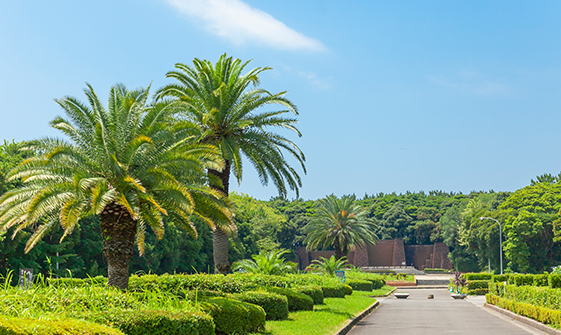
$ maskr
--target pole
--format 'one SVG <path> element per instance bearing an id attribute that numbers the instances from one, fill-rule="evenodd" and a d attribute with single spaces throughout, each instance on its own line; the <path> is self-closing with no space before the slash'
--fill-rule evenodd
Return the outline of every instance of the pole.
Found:
<path id="1" fill-rule="evenodd" d="M 503 258 L 502 253 L 503 255 L 502 248 L 502 227 L 499 221 L 493 218 L 489 217 L 480 217 L 480 221 L 481 220 L 487 219 L 495 221 L 499 226 L 499 231 L 500 249 L 500 273 L 502 276 L 503 272 Z"/>

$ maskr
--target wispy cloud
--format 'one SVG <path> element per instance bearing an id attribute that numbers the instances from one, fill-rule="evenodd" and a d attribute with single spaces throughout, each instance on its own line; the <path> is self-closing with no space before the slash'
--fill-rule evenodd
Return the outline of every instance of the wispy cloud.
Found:
<path id="1" fill-rule="evenodd" d="M 317 89 L 322 90 L 329 90 L 333 88 L 332 84 L 334 80 L 334 78 L 330 76 L 331 77 L 323 78 L 319 77 L 316 73 L 312 72 L 308 72 L 300 71 L 297 73 L 298 77 L 306 79 L 309 84 Z"/>
<path id="2" fill-rule="evenodd" d="M 327 49 L 320 41 L 306 36 L 290 28 L 283 23 L 264 11 L 254 8 L 239 0 L 166 0 L 169 4 L 188 17 L 200 20 L 204 25 L 205 29 L 214 34 L 224 38 L 237 45 L 248 43 L 255 43 L 265 45 L 279 49 L 290 50 L 323 51 Z"/>
<path id="3" fill-rule="evenodd" d="M 494 80 L 487 75 L 474 71 L 462 70 L 460 73 L 452 78 L 446 78 L 439 76 L 430 75 L 428 78 L 433 83 L 459 91 L 465 93 L 474 94 L 483 96 L 504 95 L 510 93 L 509 87 L 505 84 L 497 80 Z"/>

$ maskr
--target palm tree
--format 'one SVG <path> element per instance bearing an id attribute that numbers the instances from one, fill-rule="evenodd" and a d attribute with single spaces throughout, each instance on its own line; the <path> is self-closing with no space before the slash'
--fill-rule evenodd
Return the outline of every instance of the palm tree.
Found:
<path id="1" fill-rule="evenodd" d="M 260 181 L 266 186 L 271 179 L 282 197 L 287 195 L 287 186 L 298 193 L 301 182 L 299 175 L 286 161 L 282 151 L 290 153 L 301 165 L 305 173 L 305 157 L 296 144 L 279 134 L 270 131 L 271 126 L 289 129 L 302 136 L 295 126 L 297 122 L 296 118 L 284 117 L 286 113 L 298 114 L 296 106 L 284 96 L 286 91 L 274 94 L 256 87 L 259 83 L 259 75 L 270 67 L 258 67 L 242 74 L 248 63 L 223 54 L 214 65 L 208 60 L 193 59 L 193 67 L 183 64 L 176 64 L 176 71 L 168 72 L 166 77 L 176 79 L 178 83 L 165 86 L 156 93 L 160 99 L 168 97 L 174 99 L 181 105 L 186 120 L 197 125 L 201 131 L 201 142 L 218 146 L 225 163 L 221 169 L 209 168 L 207 172 L 212 179 L 211 186 L 228 196 L 229 192 L 230 175 L 232 171 L 239 184 L 242 179 L 242 155 L 246 158 L 257 171 Z M 213 241 L 214 261 L 217 271 L 225 273 L 231 268 L 228 259 L 228 232 L 218 226 L 213 232 Z M 283 106 L 282 110 L 257 112 L 257 110 L 272 104 Z"/>
<path id="2" fill-rule="evenodd" d="M 354 195 L 350 196 L 344 196 L 339 200 L 335 195 L 331 195 L 323 199 L 319 200 L 316 208 L 316 212 L 309 224 L 305 226 L 304 231 L 307 235 L 304 241 L 307 245 L 308 250 L 320 248 L 324 249 L 330 246 L 334 247 L 336 259 L 340 259 L 347 256 L 350 246 L 354 245 L 360 248 L 367 244 L 373 244 L 377 242 L 378 238 L 375 233 L 376 226 L 371 219 L 367 218 L 367 211 L 362 209 L 359 205 L 355 203 L 356 198 Z"/>
<path id="3" fill-rule="evenodd" d="M 166 216 L 196 236 L 196 230 L 190 219 L 193 214 L 211 224 L 215 220 L 226 222 L 231 219 L 227 200 L 218 192 L 205 185 L 207 168 L 219 169 L 224 166 L 216 147 L 195 143 L 192 127 L 184 122 L 168 123 L 175 111 L 173 104 L 164 103 L 148 104 L 149 88 L 130 91 L 120 83 L 111 88 L 106 109 L 90 85 L 85 91 L 89 106 L 72 97 L 65 97 L 55 101 L 64 109 L 68 119 L 54 117 L 50 126 L 63 132 L 70 140 L 47 138 L 31 141 L 27 146 L 40 154 L 22 162 L 11 174 L 10 179 L 22 178 L 24 185 L 5 194 L 0 198 L 0 232 L 15 226 L 14 235 L 24 229 L 35 229 L 26 246 L 26 253 L 56 225 L 60 224 L 64 230 L 63 238 L 72 232 L 81 218 L 91 214 L 100 216 L 104 255 L 108 263 L 108 285 L 126 289 L 128 285 L 129 263 L 134 251 L 135 240 L 141 254 L 143 253 L 145 227 L 149 225 L 160 239 L 164 232 L 163 216 Z"/>
<path id="4" fill-rule="evenodd" d="M 341 257 L 343 258 L 338 259 L 334 256 L 332 256 L 328 259 L 319 256 L 319 260 L 313 260 L 311 265 L 308 266 L 308 269 L 315 271 L 319 271 L 331 276 L 335 276 L 335 272 L 338 271 L 345 270 L 349 265 L 347 262 L 346 257 Z"/>
<path id="5" fill-rule="evenodd" d="M 246 259 L 235 262 L 232 267 L 233 271 L 240 270 L 247 272 L 270 275 L 283 275 L 287 273 L 291 273 L 296 271 L 296 263 L 292 262 L 287 262 L 281 257 L 289 251 L 285 250 L 281 250 L 273 251 L 275 250 L 269 252 L 256 255 L 252 255 L 253 260 Z"/>

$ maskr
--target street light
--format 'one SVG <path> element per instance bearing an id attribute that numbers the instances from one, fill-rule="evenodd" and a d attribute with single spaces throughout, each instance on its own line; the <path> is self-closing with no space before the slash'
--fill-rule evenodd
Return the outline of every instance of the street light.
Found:
<path id="1" fill-rule="evenodd" d="M 500 273 L 502 276 L 503 272 L 503 268 L 502 249 L 502 229 L 501 225 L 499 221 L 493 218 L 489 217 L 480 217 L 480 220 L 488 219 L 497 222 L 499 226 L 499 230 L 500 248 Z"/>

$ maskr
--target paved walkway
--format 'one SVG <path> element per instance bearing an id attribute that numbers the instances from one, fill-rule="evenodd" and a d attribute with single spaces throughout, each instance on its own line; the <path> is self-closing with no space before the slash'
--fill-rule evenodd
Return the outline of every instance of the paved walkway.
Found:
<path id="1" fill-rule="evenodd" d="M 411 293 L 408 299 L 397 299 L 393 296 L 378 299 L 381 304 L 376 310 L 356 325 L 348 334 L 353 335 L 379 334 L 390 335 L 458 334 L 473 335 L 485 334 L 500 335 L 545 334 L 483 307 L 485 297 L 470 297 L 464 300 L 455 300 L 450 297 L 450 293 L 443 289 L 415 289 L 408 291 L 404 288 L 397 291 Z M 433 294 L 435 299 L 427 299 L 428 294 Z"/>

